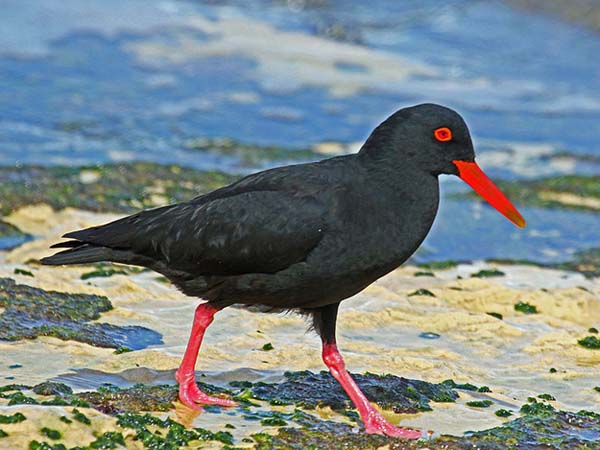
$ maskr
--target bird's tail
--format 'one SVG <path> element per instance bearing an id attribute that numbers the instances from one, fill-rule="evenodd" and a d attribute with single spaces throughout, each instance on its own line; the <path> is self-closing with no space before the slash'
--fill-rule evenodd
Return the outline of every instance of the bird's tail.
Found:
<path id="1" fill-rule="evenodd" d="M 71 241 L 53 246 L 53 248 L 58 247 L 64 247 L 68 246 L 73 248 L 67 249 L 48 257 L 42 258 L 40 262 L 44 265 L 55 265 L 78 264 L 94 263 L 104 261 L 114 261 L 115 257 L 114 252 L 112 249 L 91 244 L 87 244 L 77 241 Z"/>

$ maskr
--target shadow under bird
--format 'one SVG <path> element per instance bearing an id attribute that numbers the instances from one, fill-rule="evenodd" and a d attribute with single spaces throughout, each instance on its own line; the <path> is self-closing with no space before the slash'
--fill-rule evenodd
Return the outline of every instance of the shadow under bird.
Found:
<path id="1" fill-rule="evenodd" d="M 192 408 L 199 408 L 198 404 L 235 405 L 232 400 L 207 396 L 195 382 L 195 364 L 205 331 L 218 311 L 231 305 L 259 305 L 270 311 L 295 310 L 311 317 L 313 326 L 322 339 L 322 358 L 332 374 L 342 386 L 356 407 L 367 432 L 417 439 L 421 431 L 393 426 L 369 402 L 348 373 L 336 345 L 335 331 L 338 308 L 341 301 L 359 292 L 379 278 L 398 267 L 414 253 L 429 232 L 437 212 L 439 200 L 438 176 L 444 174 L 457 175 L 517 226 L 524 227 L 525 221 L 516 209 L 474 162 L 474 150 L 467 126 L 461 116 L 453 110 L 434 104 L 422 104 L 397 111 L 374 130 L 358 153 L 336 157 L 317 162 L 280 167 L 250 175 L 230 185 L 185 202 L 144 211 L 104 225 L 67 233 L 64 237 L 72 240 L 52 246 L 67 249 L 41 260 L 46 265 L 76 264 L 106 261 L 143 266 L 161 273 L 185 294 L 207 300 L 197 307 L 187 348 L 177 374 L 180 401 Z"/>

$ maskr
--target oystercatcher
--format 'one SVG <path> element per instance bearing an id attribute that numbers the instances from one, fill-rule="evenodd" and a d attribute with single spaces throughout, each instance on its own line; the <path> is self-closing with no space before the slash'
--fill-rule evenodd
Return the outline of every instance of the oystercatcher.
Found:
<path id="1" fill-rule="evenodd" d="M 442 174 L 458 175 L 494 207 L 520 228 L 525 226 L 525 220 L 509 201 L 478 167 L 469 131 L 462 117 L 455 111 L 435 104 L 422 104 L 397 111 L 374 130 L 358 153 L 311 163 L 285 166 L 250 175 L 230 185 L 185 202 L 143 211 L 110 223 L 65 234 L 70 240 L 52 246 L 67 249 L 42 260 L 43 264 L 54 265 L 90 263 L 108 261 L 147 267 L 164 275 L 185 294 L 207 300 L 196 308 L 190 339 L 177 375 L 180 401 L 193 408 L 199 408 L 198 404 L 235 405 L 231 400 L 207 396 L 196 384 L 194 370 L 203 335 L 217 312 L 230 305 L 260 305 L 271 311 L 295 310 L 312 317 L 312 325 L 321 337 L 323 361 L 345 390 L 356 407 L 367 432 L 418 439 L 420 431 L 393 426 L 372 406 L 348 373 L 336 345 L 335 331 L 338 308 L 341 301 L 354 295 L 407 260 L 424 240 L 436 216 L 439 199 L 438 176 Z"/>

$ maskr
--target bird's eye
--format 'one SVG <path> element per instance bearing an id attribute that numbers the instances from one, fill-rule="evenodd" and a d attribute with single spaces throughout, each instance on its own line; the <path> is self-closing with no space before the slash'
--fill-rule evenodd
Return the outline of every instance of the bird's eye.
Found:
<path id="1" fill-rule="evenodd" d="M 451 140 L 452 140 L 452 134 L 451 130 L 447 127 L 439 127 L 441 128 L 437 128 L 434 132 L 434 136 L 438 141 L 443 142 L 447 142 Z"/>

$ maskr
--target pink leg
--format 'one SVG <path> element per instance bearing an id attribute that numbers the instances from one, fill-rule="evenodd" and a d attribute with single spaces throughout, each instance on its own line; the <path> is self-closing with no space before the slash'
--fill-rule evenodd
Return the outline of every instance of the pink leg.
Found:
<path id="1" fill-rule="evenodd" d="M 198 354 L 206 328 L 212 323 L 215 314 L 219 310 L 206 303 L 202 303 L 196 309 L 190 338 L 181 364 L 176 373 L 176 379 L 179 384 L 179 400 L 188 407 L 195 409 L 200 409 L 197 405 L 197 403 L 208 405 L 235 406 L 236 402 L 226 399 L 208 396 L 199 389 L 195 381 L 195 366 Z"/>
<path id="2" fill-rule="evenodd" d="M 366 397 L 346 370 L 344 362 L 341 355 L 338 350 L 335 342 L 329 343 L 323 342 L 322 357 L 330 372 L 335 379 L 339 382 L 358 410 L 359 414 L 367 432 L 371 434 L 383 434 L 394 437 L 400 437 L 412 439 L 417 439 L 421 437 L 421 432 L 416 430 L 397 427 L 391 424 L 371 405 Z"/>

